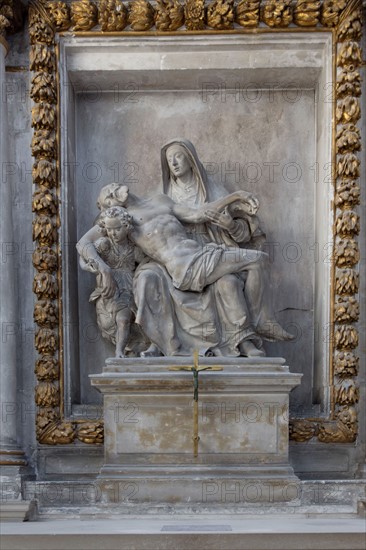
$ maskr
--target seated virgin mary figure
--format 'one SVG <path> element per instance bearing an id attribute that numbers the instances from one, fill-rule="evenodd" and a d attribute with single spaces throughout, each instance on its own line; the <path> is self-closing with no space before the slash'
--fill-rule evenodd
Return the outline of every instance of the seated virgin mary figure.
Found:
<path id="1" fill-rule="evenodd" d="M 194 349 L 198 349 L 201 354 L 208 353 L 219 356 L 259 356 L 264 355 L 261 338 L 272 339 L 270 333 L 260 335 L 255 331 L 259 321 L 249 309 L 245 295 L 245 273 L 225 275 L 199 293 L 179 290 L 174 287 L 168 273 L 164 267 L 151 259 L 147 259 L 137 267 L 134 279 L 134 294 L 137 307 L 136 320 L 153 344 L 143 355 L 190 355 Z M 176 203 L 196 208 L 229 194 L 227 190 L 209 179 L 192 143 L 184 139 L 174 139 L 162 147 L 161 154 L 163 192 Z M 239 248 L 259 248 L 265 238 L 256 215 L 251 215 L 240 207 L 240 203 L 235 203 L 221 212 L 207 210 L 209 221 L 201 224 L 184 224 L 188 235 L 204 246 L 209 243 L 214 243 Z M 258 209 L 258 200 L 253 196 L 253 213 Z M 273 339 L 279 338 L 277 333 Z"/>

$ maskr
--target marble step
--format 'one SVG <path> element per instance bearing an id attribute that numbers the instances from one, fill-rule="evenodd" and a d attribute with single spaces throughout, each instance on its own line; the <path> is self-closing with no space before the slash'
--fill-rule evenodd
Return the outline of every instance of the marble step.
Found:
<path id="1" fill-rule="evenodd" d="M 3 524 L 1 528 L 2 532 L 1 550 L 21 549 L 26 550 L 84 550 L 118 550 L 292 550 L 307 550 L 315 548 L 319 550 L 365 550 L 365 519 L 358 517 L 340 518 L 316 517 L 306 518 L 287 515 L 267 517 L 235 518 L 220 515 L 199 517 L 190 515 L 166 518 L 162 516 L 121 518 L 117 521 L 110 519 L 82 521 L 75 519 Z"/>
<path id="2" fill-rule="evenodd" d="M 23 490 L 23 499 L 36 502 L 40 511 L 65 510 L 98 510 L 102 514 L 106 510 L 110 511 L 114 508 L 119 513 L 131 514 L 137 512 L 155 515 L 161 513 L 173 514 L 179 511 L 191 511 L 196 514 L 205 513 L 206 509 L 214 512 L 218 510 L 225 515 L 227 509 L 235 513 L 251 514 L 251 509 L 255 513 L 277 513 L 283 511 L 290 514 L 307 513 L 326 513 L 327 509 L 339 511 L 335 513 L 356 513 L 358 504 L 366 496 L 366 480 L 337 480 L 301 481 L 297 487 L 298 493 L 295 500 L 285 503 L 276 503 L 269 499 L 265 502 L 256 500 L 256 492 L 247 490 L 247 500 L 243 501 L 238 494 L 231 491 L 223 492 L 221 501 L 215 504 L 206 500 L 199 503 L 187 502 L 171 504 L 163 503 L 138 503 L 128 496 L 127 488 L 123 486 L 126 498 L 118 504 L 107 504 L 103 502 L 97 479 L 75 481 L 66 480 L 62 481 L 26 481 Z"/>

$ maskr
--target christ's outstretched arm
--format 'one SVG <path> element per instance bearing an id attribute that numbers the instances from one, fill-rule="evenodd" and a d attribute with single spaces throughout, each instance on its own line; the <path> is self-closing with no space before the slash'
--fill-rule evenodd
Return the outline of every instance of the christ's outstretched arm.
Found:
<path id="1" fill-rule="evenodd" d="M 175 216 L 181 221 L 189 223 L 201 223 L 207 221 L 211 221 L 213 211 L 220 212 L 224 210 L 228 206 L 238 201 L 242 203 L 248 214 L 253 215 L 257 212 L 259 203 L 255 196 L 245 191 L 240 190 L 219 199 L 213 202 L 204 204 L 201 208 L 195 209 L 179 204 L 173 203 L 172 210 Z"/>

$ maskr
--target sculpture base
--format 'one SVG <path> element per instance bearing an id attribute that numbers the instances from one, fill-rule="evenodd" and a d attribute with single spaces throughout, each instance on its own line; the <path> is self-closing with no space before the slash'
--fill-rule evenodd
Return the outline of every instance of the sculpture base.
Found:
<path id="1" fill-rule="evenodd" d="M 105 440 L 105 460 L 98 479 L 104 503 L 209 503 L 232 502 L 253 504 L 253 502 L 286 502 L 298 498 L 297 479 L 288 460 L 288 432 L 289 392 L 300 383 L 301 375 L 290 373 L 281 358 L 201 358 L 200 366 L 220 366 L 222 371 L 204 371 L 199 374 L 198 426 L 199 432 L 198 457 L 193 455 L 193 377 L 190 371 L 172 371 L 168 368 L 189 365 L 188 357 L 164 358 L 108 360 L 102 374 L 91 376 L 92 385 L 104 394 Z"/>

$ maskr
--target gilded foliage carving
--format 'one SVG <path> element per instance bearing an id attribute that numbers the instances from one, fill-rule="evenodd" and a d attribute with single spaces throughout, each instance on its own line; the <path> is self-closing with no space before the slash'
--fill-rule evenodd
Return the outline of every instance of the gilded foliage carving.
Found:
<path id="1" fill-rule="evenodd" d="M 76 434 L 73 423 L 68 422 L 57 422 L 56 424 L 52 424 L 45 430 L 41 433 L 39 439 L 40 443 L 45 444 L 51 445 L 62 444 L 70 444 L 75 440 Z"/>
<path id="2" fill-rule="evenodd" d="M 34 163 L 32 170 L 32 175 L 34 182 L 44 187 L 51 188 L 55 187 L 56 183 L 56 168 L 54 163 L 46 159 L 40 159 Z"/>
<path id="3" fill-rule="evenodd" d="M 347 0 L 324 0 L 322 7 L 321 23 L 327 27 L 334 27 L 338 24 L 340 15 L 342 11 L 347 5 Z"/>
<path id="4" fill-rule="evenodd" d="M 50 355 L 43 355 L 41 358 L 37 359 L 35 367 L 35 373 L 39 381 L 57 381 L 59 377 L 60 373 L 59 364 L 58 360 L 54 357 Z"/>
<path id="5" fill-rule="evenodd" d="M 54 76 L 46 72 L 39 72 L 32 78 L 30 95 L 32 99 L 36 102 L 56 103 L 56 91 L 55 87 Z"/>
<path id="6" fill-rule="evenodd" d="M 31 44 L 41 43 L 48 44 L 52 44 L 54 39 L 54 33 L 52 29 L 48 23 L 39 12 L 35 9 L 30 9 L 30 17 L 29 30 L 30 40 Z"/>
<path id="7" fill-rule="evenodd" d="M 98 23 L 104 32 L 124 30 L 127 23 L 127 12 L 125 4 L 120 0 L 102 0 L 96 3 L 86 0 L 77 0 L 71 3 L 71 10 L 68 2 L 56 1 L 44 2 L 48 13 L 52 29 L 48 21 L 42 24 L 42 19 L 36 11 L 33 17 L 31 30 L 34 42 L 52 43 L 53 30 L 58 31 L 68 31 L 73 24 L 73 31 L 86 31 L 92 29 Z M 291 0 L 262 0 L 262 19 L 269 27 L 286 27 L 293 20 L 296 25 L 306 27 L 315 26 L 320 22 L 326 26 L 336 26 L 340 14 L 346 5 L 346 1 L 316 0 L 295 0 L 292 14 Z M 176 0 L 157 0 L 159 15 L 157 19 L 157 29 L 174 31 L 184 24 L 179 24 L 182 20 L 181 11 L 187 7 L 187 30 L 204 29 L 204 13 L 203 6 L 198 6 L 199 2 L 193 0 L 186 2 L 182 5 Z M 259 16 L 260 0 L 240 0 L 236 8 L 236 22 L 245 27 L 252 27 L 259 24 Z M 231 9 L 225 11 L 225 3 L 230 5 L 231 1 L 219 0 L 212 3 L 219 5 L 213 10 L 212 16 L 208 9 L 208 23 L 212 28 L 223 29 L 230 28 L 231 16 Z M 357 41 L 360 32 L 359 16 L 354 16 L 341 25 L 340 39 L 352 38 Z M 3 0 L 3 5 L 0 12 L 0 27 L 4 30 L 13 30 L 14 24 L 14 17 L 10 6 L 16 3 L 12 0 Z M 139 22 L 134 23 L 134 30 L 146 30 L 153 25 L 141 24 L 146 17 L 142 16 Z M 140 0 L 135 0 L 131 6 L 136 2 L 141 4 Z"/>
<path id="8" fill-rule="evenodd" d="M 43 408 L 38 411 L 36 419 L 36 425 L 37 439 L 40 441 L 45 429 L 51 425 L 55 425 L 55 424 L 59 419 L 59 415 L 58 411 L 54 408 Z"/>
<path id="9" fill-rule="evenodd" d="M 186 0 L 184 8 L 185 19 L 185 23 L 187 30 L 201 30 L 205 29 L 205 4 L 204 0 Z"/>
<path id="10" fill-rule="evenodd" d="M 157 3 L 155 7 L 155 25 L 158 31 L 174 31 L 180 28 L 184 23 L 184 8 L 182 4 L 177 0 L 157 0 Z"/>
<path id="11" fill-rule="evenodd" d="M 34 320 L 38 327 L 35 336 L 35 347 L 39 354 L 35 368 L 38 383 L 35 393 L 35 400 L 38 408 L 36 424 L 37 438 L 41 443 L 62 443 L 65 437 L 58 427 L 61 423 L 59 407 L 60 403 L 59 378 L 60 374 L 59 361 L 57 356 L 59 349 L 58 331 L 59 315 L 57 302 L 58 286 L 56 272 L 59 265 L 57 253 L 53 247 L 57 244 L 57 224 L 58 202 L 54 193 L 49 190 L 56 186 L 57 179 L 55 160 L 57 156 L 56 134 L 57 124 L 56 105 L 57 97 L 55 73 L 54 30 L 66 30 L 69 17 L 69 8 L 62 2 L 53 2 L 42 5 L 36 1 L 30 5 L 30 24 L 29 28 L 31 44 L 30 53 L 30 68 L 35 73 L 32 79 L 30 95 L 35 103 L 32 109 L 32 125 L 34 132 L 31 147 L 35 159 L 32 169 L 32 176 L 36 187 L 33 197 L 32 206 L 35 216 L 33 223 L 33 238 L 37 244 L 32 256 L 33 264 L 38 272 L 34 277 L 33 290 L 38 299 L 34 308 Z M 67 440 L 72 441 L 72 437 Z"/>
<path id="12" fill-rule="evenodd" d="M 357 42 L 345 42 L 341 48 L 338 54 L 337 62 L 338 66 L 343 67 L 348 67 L 351 71 L 362 64 L 362 56 L 360 47 Z"/>
<path id="13" fill-rule="evenodd" d="M 33 291 L 39 299 L 43 298 L 54 299 L 58 296 L 58 289 L 57 282 L 54 275 L 45 271 L 41 272 L 36 274 L 33 281 Z"/>
<path id="14" fill-rule="evenodd" d="M 51 245 L 56 242 L 57 237 L 56 222 L 52 217 L 44 215 L 38 215 L 33 221 L 33 240 L 38 240 L 39 244 L 44 245 Z"/>
<path id="15" fill-rule="evenodd" d="M 65 31 L 69 29 L 71 25 L 71 21 L 70 8 L 66 2 L 58 1 L 53 1 L 46 4 L 54 27 L 56 31 Z"/>
<path id="16" fill-rule="evenodd" d="M 335 349 L 334 360 L 334 374 L 339 380 L 334 387 L 334 400 L 336 407 L 336 422 L 324 423 L 319 428 L 319 440 L 325 442 L 353 442 L 357 436 L 357 414 L 355 408 L 349 406 L 356 404 L 359 398 L 359 390 L 352 377 L 358 374 L 358 358 L 354 350 L 358 347 L 359 337 L 357 329 L 351 324 L 359 319 L 359 304 L 354 294 L 358 293 L 359 279 L 357 271 L 351 268 L 357 265 L 360 256 L 357 242 L 352 237 L 360 232 L 359 214 L 351 209 L 360 202 L 360 189 L 357 182 L 360 172 L 360 161 L 354 153 L 361 149 L 360 130 L 355 126 L 361 115 L 358 97 L 361 92 L 360 74 L 355 69 L 361 64 L 361 52 L 358 44 L 352 40 L 357 32 L 357 24 L 352 15 L 341 22 L 339 35 L 345 42 L 338 46 L 337 65 L 343 69 L 338 73 L 336 89 L 337 97 L 336 121 L 339 125 L 336 136 L 336 147 L 338 155 L 335 205 L 344 210 L 338 213 L 335 222 L 335 231 L 341 238 L 336 238 L 335 249 L 336 272 L 335 277 L 335 291 L 334 318 L 336 323 L 349 323 L 345 325 L 339 324 L 335 327 L 334 338 Z"/>
<path id="17" fill-rule="evenodd" d="M 48 407 L 44 407 L 38 410 L 36 421 L 36 432 L 38 441 L 42 444 L 54 445 L 61 444 L 71 444 L 74 440 L 76 436 L 74 425 L 69 422 L 63 422 L 60 418 L 59 412 L 56 409 Z"/>
<path id="18" fill-rule="evenodd" d="M 249 27 L 247 28 L 255 27 L 259 24 L 260 6 L 260 0 L 240 0 L 236 6 L 235 15 L 235 22 L 244 27 Z"/>
<path id="19" fill-rule="evenodd" d="M 337 98 L 341 98 L 347 96 L 354 96 L 359 97 L 361 94 L 361 79 L 360 74 L 358 70 L 348 70 L 348 68 L 344 68 L 339 74 L 337 79 L 336 88 Z"/>
<path id="20" fill-rule="evenodd" d="M 56 122 L 56 111 L 55 106 L 45 103 L 37 104 L 32 108 L 32 127 L 36 129 L 52 129 Z"/>
<path id="21" fill-rule="evenodd" d="M 95 4 L 89 0 L 78 0 L 71 3 L 71 17 L 72 29 L 75 31 L 87 31 L 93 28 L 97 23 L 97 8 Z"/>
<path id="22" fill-rule="evenodd" d="M 335 322 L 354 322 L 358 320 L 359 316 L 359 304 L 357 300 L 353 297 L 339 297 L 335 305 Z"/>
<path id="23" fill-rule="evenodd" d="M 355 294 L 358 292 L 359 284 L 359 274 L 353 269 L 336 269 L 336 292 L 341 295 L 348 294 Z"/>
<path id="24" fill-rule="evenodd" d="M 336 385 L 334 389 L 336 402 L 341 405 L 353 405 L 357 403 L 359 399 L 359 388 L 355 384 L 352 379 L 343 379 L 340 384 Z"/>
<path id="25" fill-rule="evenodd" d="M 56 69 L 55 62 L 55 55 L 52 49 L 46 44 L 36 43 L 30 47 L 30 71 L 41 71 L 52 72 Z"/>
<path id="26" fill-rule="evenodd" d="M 357 376 L 358 372 L 359 364 L 359 358 L 355 355 L 353 351 L 343 351 L 335 353 L 335 364 L 334 366 L 335 370 L 335 375 L 342 377 Z"/>
<path id="27" fill-rule="evenodd" d="M 351 236 L 359 233 L 360 229 L 360 224 L 359 215 L 355 212 L 351 210 L 346 210 L 339 214 L 336 220 L 336 231 L 338 235 L 343 236 Z"/>
<path id="28" fill-rule="evenodd" d="M 128 22 L 128 11 L 124 3 L 120 0 L 100 0 L 98 7 L 98 22 L 103 32 L 122 31 L 126 26 Z"/>
<path id="29" fill-rule="evenodd" d="M 59 380 L 60 372 L 57 299 L 59 294 L 57 272 L 59 265 L 57 247 L 57 219 L 59 206 L 54 189 L 58 186 L 57 155 L 57 93 L 55 73 L 55 32 L 71 30 L 73 32 L 94 30 L 105 32 L 133 31 L 144 32 L 156 27 L 158 32 L 175 32 L 183 26 L 189 31 L 202 31 L 208 27 L 221 31 L 233 28 L 234 22 L 246 29 L 254 29 L 263 23 L 268 27 L 278 29 L 287 27 L 292 23 L 300 27 L 312 27 L 320 24 L 329 28 L 335 27 L 337 36 L 336 129 L 337 176 L 334 202 L 336 207 L 334 231 L 336 237 L 334 245 L 334 291 L 333 312 L 336 325 L 334 329 L 334 393 L 335 399 L 334 420 L 325 421 L 295 420 L 291 423 L 290 436 L 294 441 L 304 442 L 316 437 L 323 442 L 353 442 L 357 434 L 357 415 L 353 404 L 357 402 L 358 388 L 352 379 L 358 372 L 358 331 L 352 324 L 358 320 L 359 308 L 355 295 L 359 287 L 357 268 L 360 256 L 358 245 L 354 238 L 360 231 L 359 217 L 355 209 L 360 201 L 360 160 L 356 154 L 360 149 L 360 132 L 356 125 L 361 115 L 361 80 L 358 68 L 362 62 L 359 42 L 361 34 L 361 10 L 355 8 L 356 2 L 344 0 L 212 0 L 206 8 L 203 0 L 154 0 L 154 6 L 146 0 L 131 0 L 128 10 L 123 0 L 77 0 L 70 2 L 39 0 L 31 0 L 29 29 L 31 46 L 30 51 L 30 67 L 34 73 L 31 85 L 31 97 L 35 103 L 32 109 L 32 126 L 35 130 L 32 142 L 32 153 L 35 158 L 32 173 L 36 187 L 33 199 L 35 218 L 33 225 L 33 236 L 36 242 L 33 257 L 33 265 L 37 271 L 33 285 L 37 298 L 33 316 L 38 326 L 34 344 L 41 356 L 37 359 L 35 371 L 39 382 L 36 393 L 36 400 L 40 408 L 37 415 L 37 437 L 42 444 L 69 444 L 75 441 L 91 444 L 103 442 L 103 424 L 98 422 L 63 422 L 60 406 Z M 7 28 L 6 15 L 2 8 L 11 5 L 14 0 L 4 0 L 0 9 L 0 32 Z"/>
<path id="30" fill-rule="evenodd" d="M 270 27 L 288 27 L 292 20 L 291 0 L 267 0 L 262 8 L 261 17 L 264 23 Z"/>
<path id="31" fill-rule="evenodd" d="M 53 383 L 49 382 L 40 382 L 36 388 L 35 401 L 38 406 L 51 407 L 58 405 L 59 401 L 59 390 L 57 386 Z"/>
<path id="32" fill-rule="evenodd" d="M 347 124 L 340 127 L 337 132 L 336 139 L 337 152 L 340 154 L 345 154 L 346 152 L 350 152 L 359 151 L 361 148 L 361 139 L 360 130 L 353 124 Z"/>
<path id="33" fill-rule="evenodd" d="M 103 423 L 99 422 L 90 422 L 84 423 L 79 424 L 76 434 L 77 439 L 87 444 L 99 444 L 103 443 L 104 435 L 104 428 Z"/>
<path id="34" fill-rule="evenodd" d="M 360 256 L 358 244 L 354 239 L 337 239 L 335 247 L 335 257 L 336 263 L 338 267 L 352 267 L 358 263 L 360 259 Z"/>
<path id="35" fill-rule="evenodd" d="M 34 309 L 34 320 L 39 326 L 46 327 L 55 327 L 58 322 L 58 316 L 57 305 L 53 302 L 49 300 L 41 300 L 36 303 Z"/>
<path id="36" fill-rule="evenodd" d="M 355 153 L 361 149 L 361 136 L 356 124 L 361 115 L 360 103 L 358 99 L 361 93 L 361 78 L 357 68 L 362 62 L 361 51 L 358 43 L 360 27 L 359 12 L 354 10 L 342 20 L 338 29 L 338 37 L 337 62 L 338 70 L 336 88 L 337 103 L 336 112 L 336 119 L 338 126 L 336 135 L 337 175 L 335 205 L 343 211 L 337 213 L 335 221 L 335 231 L 338 237 L 335 244 L 335 261 L 336 265 L 335 278 L 334 319 L 336 323 L 348 323 L 336 325 L 334 336 L 335 351 L 334 356 L 334 376 L 341 380 L 334 385 L 334 399 L 337 419 L 335 423 L 322 425 L 319 434 L 319 440 L 326 442 L 353 442 L 357 435 L 357 419 L 355 409 L 348 406 L 357 404 L 359 389 L 351 377 L 357 375 L 358 367 L 358 358 L 355 353 L 359 340 L 358 330 L 351 324 L 359 320 L 359 303 L 355 295 L 358 291 L 359 277 L 355 268 L 360 258 L 358 243 L 352 238 L 360 232 L 360 217 L 353 209 L 360 203 L 360 190 L 357 180 L 360 174 L 360 161 Z"/>
<path id="37" fill-rule="evenodd" d="M 346 0 L 293 0 L 239 0 L 234 7 L 234 0 L 213 0 L 205 12 L 204 0 L 156 0 L 155 8 L 146 0 L 134 0 L 130 2 L 128 11 L 124 0 L 102 0 L 95 2 L 88 0 L 76 0 L 71 3 L 71 9 L 67 2 L 51 0 L 45 3 L 50 20 L 42 26 L 42 18 L 35 11 L 31 29 L 34 42 L 52 43 L 53 31 L 67 31 L 72 26 L 72 30 L 85 32 L 92 29 L 98 24 L 103 32 L 123 31 L 129 22 L 132 30 L 141 32 L 151 29 L 155 23 L 157 30 L 173 32 L 181 27 L 185 21 L 187 30 L 204 30 L 206 25 L 219 30 L 231 29 L 234 19 L 241 26 L 251 28 L 258 26 L 260 19 L 268 26 L 281 28 L 286 27 L 291 23 L 301 27 L 313 27 L 320 23 L 328 28 L 336 26 L 347 3 Z M 351 39 L 358 40 L 360 23 L 358 14 L 340 25 L 340 40 Z"/>
<path id="38" fill-rule="evenodd" d="M 337 102 L 336 115 L 337 123 L 343 124 L 352 123 L 356 123 L 360 119 L 361 115 L 360 105 L 358 99 L 348 96 L 341 100 Z"/>
<path id="39" fill-rule="evenodd" d="M 294 22 L 299 26 L 311 27 L 317 25 L 319 21 L 321 2 L 318 0 L 297 0 L 294 10 Z"/>
<path id="40" fill-rule="evenodd" d="M 356 328 L 352 326 L 341 325 L 336 328 L 335 333 L 335 345 L 337 349 L 344 350 L 348 350 L 356 348 L 358 345 L 359 337 L 358 332 Z"/>
<path id="41" fill-rule="evenodd" d="M 346 153 L 345 155 L 339 158 L 337 166 L 337 173 L 338 177 L 347 178 L 358 178 L 360 175 L 360 160 L 355 154 L 351 153 Z"/>
<path id="42" fill-rule="evenodd" d="M 335 200 L 335 205 L 338 207 L 343 208 L 341 207 L 350 208 L 356 206 L 360 203 L 360 188 L 356 180 L 348 179 L 346 180 L 340 180 L 337 184 L 337 190 Z"/>
<path id="43" fill-rule="evenodd" d="M 56 154 L 56 138 L 55 134 L 52 130 L 46 129 L 39 129 L 34 132 L 31 144 L 32 152 L 33 156 L 41 157 L 50 159 L 55 158 Z"/>
<path id="44" fill-rule="evenodd" d="M 359 340 L 358 330 L 350 323 L 358 322 L 359 314 L 359 304 L 354 294 L 358 293 L 359 279 L 357 271 L 352 267 L 357 265 L 360 258 L 358 244 L 352 237 L 360 232 L 359 215 L 353 209 L 360 201 L 360 190 L 357 180 L 360 174 L 360 162 L 355 153 L 361 149 L 360 130 L 355 126 L 361 115 L 359 98 L 361 91 L 360 73 L 355 69 L 361 64 L 361 51 L 358 44 L 352 40 L 357 26 L 357 21 L 346 18 L 341 24 L 340 36 L 348 40 L 338 46 L 337 65 L 342 69 L 338 72 L 336 88 L 337 100 L 336 118 L 338 125 L 336 137 L 337 167 L 337 176 L 335 205 L 343 210 L 337 214 L 335 222 L 335 231 L 338 236 L 335 245 L 335 260 L 337 268 L 335 274 L 335 290 L 334 317 L 335 323 L 348 323 L 335 326 L 334 339 L 335 350 L 334 359 L 334 374 L 339 380 L 334 387 L 334 400 L 336 408 L 336 421 L 320 424 L 318 437 L 321 442 L 353 442 L 357 436 L 357 417 L 355 408 L 349 406 L 358 403 L 359 390 L 352 377 L 358 374 L 358 358 L 355 353 Z"/>
<path id="45" fill-rule="evenodd" d="M 57 212 L 57 201 L 54 195 L 47 189 L 40 189 L 35 192 L 33 196 L 32 204 L 32 208 L 33 212 L 39 212 L 47 213 L 54 216 Z"/>
<path id="46" fill-rule="evenodd" d="M 124 30 L 129 23 L 132 30 L 142 32 L 151 29 L 155 25 L 157 30 L 165 32 L 173 32 L 183 26 L 185 21 L 187 30 L 204 30 L 207 26 L 219 30 L 232 29 L 234 21 L 243 27 L 252 28 L 258 26 L 260 19 L 269 27 L 280 28 L 288 27 L 292 22 L 299 27 L 314 27 L 320 23 L 327 27 L 337 26 L 341 15 L 347 4 L 346 0 L 293 0 L 239 0 L 234 7 L 234 0 L 213 0 L 205 10 L 204 0 L 156 0 L 154 8 L 147 0 L 131 0 L 127 10 L 124 0 L 102 0 L 95 2 L 88 0 L 76 0 L 71 3 L 71 8 L 66 1 L 45 1 L 50 24 L 42 25 L 42 17 L 37 21 L 37 11 L 32 22 L 32 29 L 33 42 L 52 43 L 53 31 L 65 31 L 69 30 L 85 32 L 92 29 L 98 24 L 103 32 L 118 32 Z M 340 27 L 340 39 L 351 38 L 358 41 L 359 17 L 349 18 L 347 24 L 343 21 Z"/>
<path id="47" fill-rule="evenodd" d="M 45 246 L 37 247 L 34 251 L 32 257 L 33 265 L 37 271 L 47 271 L 51 273 L 57 269 L 58 265 L 58 260 L 56 252 L 51 247 Z"/>
<path id="48" fill-rule="evenodd" d="M 146 31 L 153 27 L 154 23 L 154 10 L 151 4 L 146 0 L 135 0 L 129 3 L 129 22 L 133 30 L 138 31 Z"/>
<path id="49" fill-rule="evenodd" d="M 209 27 L 220 30 L 225 30 L 233 28 L 234 16 L 234 4 L 233 0 L 215 0 L 211 3 L 210 3 L 207 9 L 207 23 Z"/>
<path id="50" fill-rule="evenodd" d="M 361 18 L 362 18 L 361 9 L 356 9 L 346 18 L 340 23 L 338 30 L 338 41 L 340 42 L 348 40 L 359 41 L 361 38 L 362 31 L 362 27 Z"/>
<path id="51" fill-rule="evenodd" d="M 341 409 L 337 415 L 337 420 L 334 422 L 324 422 L 320 424 L 318 438 L 321 442 L 328 443 L 349 443 L 354 442 L 357 436 L 357 415 L 355 409 L 346 406 Z"/>
<path id="52" fill-rule="evenodd" d="M 298 442 L 305 442 L 313 438 L 316 433 L 317 428 L 316 424 L 312 422 L 305 419 L 290 421 L 289 430 L 289 436 L 291 440 Z"/>
<path id="53" fill-rule="evenodd" d="M 57 334 L 53 329 L 40 327 L 35 334 L 35 346 L 37 350 L 40 354 L 53 354 L 57 351 L 58 347 L 58 338 Z"/>

